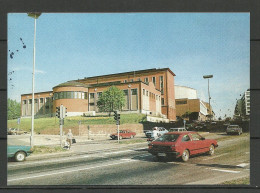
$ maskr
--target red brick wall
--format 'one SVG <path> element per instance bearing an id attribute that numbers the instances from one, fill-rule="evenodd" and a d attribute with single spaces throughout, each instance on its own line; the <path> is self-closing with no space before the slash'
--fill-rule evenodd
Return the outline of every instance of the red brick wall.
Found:
<path id="1" fill-rule="evenodd" d="M 88 111 L 88 100 L 86 99 L 59 99 L 53 101 L 53 112 L 57 111 L 56 110 L 56 107 L 61 105 L 61 104 L 65 106 L 67 108 L 67 112 L 84 112 Z M 54 94 L 55 92 L 70 91 L 74 91 L 88 92 L 88 88 L 80 87 L 57 87 L 53 89 Z"/>

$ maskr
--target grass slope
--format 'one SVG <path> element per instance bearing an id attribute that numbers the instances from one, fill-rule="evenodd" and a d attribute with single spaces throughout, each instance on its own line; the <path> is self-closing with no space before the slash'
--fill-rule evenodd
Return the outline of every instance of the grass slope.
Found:
<path id="1" fill-rule="evenodd" d="M 66 117 L 64 125 L 64 129 L 69 128 L 78 128 L 79 120 L 82 124 L 90 125 L 115 124 L 114 116 L 108 117 L 84 117 L 78 116 L 80 117 Z M 43 118 L 35 119 L 34 122 L 34 130 L 36 133 L 40 133 L 45 130 L 49 130 L 55 128 L 59 128 L 59 119 L 55 117 L 50 117 L 52 118 Z M 121 114 L 120 124 L 133 123 L 138 123 L 142 122 L 145 118 L 145 115 L 141 114 Z M 30 132 L 31 126 L 31 118 L 25 118 L 21 119 L 20 129 Z M 8 128 L 18 128 L 17 120 L 8 120 Z"/>

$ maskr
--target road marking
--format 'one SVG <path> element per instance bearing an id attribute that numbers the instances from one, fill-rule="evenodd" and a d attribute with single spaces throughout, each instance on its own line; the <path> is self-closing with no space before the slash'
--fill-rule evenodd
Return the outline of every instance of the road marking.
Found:
<path id="1" fill-rule="evenodd" d="M 211 170 L 223 172 L 232 173 L 240 173 L 240 171 L 228 170 L 215 169 L 211 169 Z"/>
<path id="2" fill-rule="evenodd" d="M 60 172 L 58 172 L 46 174 L 31 176 L 22 178 L 18 178 L 9 180 L 6 180 L 9 182 L 23 180 L 35 178 L 44 177 L 54 175 L 63 174 L 72 172 L 76 172 L 81 171 L 93 169 L 104 167 L 117 165 L 131 162 L 137 161 L 139 160 L 127 159 L 122 159 L 122 161 L 120 162 L 113 163 L 109 164 L 105 164 L 97 166 L 90 167 L 79 169 L 71 170 Z"/>
<path id="3" fill-rule="evenodd" d="M 248 163 L 243 163 L 236 166 L 241 167 L 245 167 L 250 164 Z"/>
<path id="4" fill-rule="evenodd" d="M 19 166 L 23 165 L 21 166 L 33 165 L 37 164 L 52 163 L 62 161 L 67 161 L 72 160 L 85 158 L 92 157 L 103 157 L 105 156 L 91 155 L 86 155 L 77 157 L 64 158 L 52 160 L 37 161 L 33 162 L 25 163 L 21 163 L 17 164 L 19 163 L 12 165 L 8 164 L 8 167 L 14 167 Z M 122 150 L 124 151 L 110 152 L 104 153 L 104 155 L 118 154 L 126 152 L 131 152 L 136 150 L 145 149 L 143 148 L 136 148 L 138 149 Z M 100 151 L 99 153 L 101 153 Z"/>
<path id="5" fill-rule="evenodd" d="M 223 154 L 219 154 L 221 155 L 213 156 L 202 160 L 207 160 L 214 159 L 218 157 L 224 156 L 225 155 L 229 153 L 225 153 Z"/>
<path id="6" fill-rule="evenodd" d="M 251 152 L 245 152 L 245 154 L 249 154 Z"/>

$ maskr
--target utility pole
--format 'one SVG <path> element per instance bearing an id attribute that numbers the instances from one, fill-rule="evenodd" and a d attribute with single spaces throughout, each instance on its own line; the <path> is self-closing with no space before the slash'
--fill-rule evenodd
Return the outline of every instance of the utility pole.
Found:
<path id="1" fill-rule="evenodd" d="M 214 75 L 207 75 L 203 76 L 204 79 L 208 79 L 208 89 L 209 103 L 209 118 L 211 122 L 211 111 L 210 98 L 211 100 L 210 94 L 209 83 L 209 79 L 214 77 L 212 76 Z"/>
<path id="2" fill-rule="evenodd" d="M 35 66 L 35 62 L 36 48 L 35 43 L 36 45 L 36 19 L 38 19 L 38 17 L 42 14 L 40 13 L 28 13 L 27 15 L 30 17 L 34 18 L 34 37 L 33 54 L 33 64 L 32 81 L 32 110 L 31 117 L 32 115 L 31 126 L 31 131 L 30 142 L 30 146 L 33 147 L 34 145 L 34 88 Z"/>

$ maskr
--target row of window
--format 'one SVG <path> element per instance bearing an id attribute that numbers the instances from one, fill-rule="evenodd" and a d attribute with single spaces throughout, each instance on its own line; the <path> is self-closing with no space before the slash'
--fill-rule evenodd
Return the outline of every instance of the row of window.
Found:
<path id="1" fill-rule="evenodd" d="M 159 79 L 160 90 L 162 93 L 163 95 L 164 89 L 163 90 L 164 86 L 163 76 L 160 76 Z M 155 86 L 156 84 L 156 77 L 152 77 L 151 80 L 154 84 Z M 149 82 L 149 78 L 147 76 L 145 79 L 144 77 L 144 82 L 147 83 Z M 130 78 L 130 82 L 133 82 L 135 80 L 131 79 Z M 139 81 L 141 81 L 141 78 L 136 79 Z M 127 83 L 127 80 L 122 81 L 125 83 Z"/>
<path id="2" fill-rule="evenodd" d="M 70 91 L 64 91 L 62 92 L 58 92 L 54 93 L 54 100 L 61 99 L 88 99 L 88 93 L 86 92 Z"/>
<path id="3" fill-rule="evenodd" d="M 148 96 L 152 98 L 160 101 L 160 96 L 157 95 L 144 89 L 143 90 L 143 94 L 144 96 Z"/>
<path id="4" fill-rule="evenodd" d="M 43 104 L 44 103 L 44 99 L 45 99 L 45 103 L 48 103 L 49 101 L 53 100 L 53 97 L 46 97 L 46 98 L 34 99 L 34 103 L 37 104 L 39 100 L 40 105 L 41 104 Z M 26 106 L 28 100 L 28 105 L 29 104 L 32 104 L 32 99 L 27 100 L 24 100 L 23 100 L 22 104 L 23 103 L 24 106 L 25 104 Z"/>
<path id="5" fill-rule="evenodd" d="M 176 105 L 187 104 L 187 103 L 186 99 L 185 101 L 176 101 Z"/>

